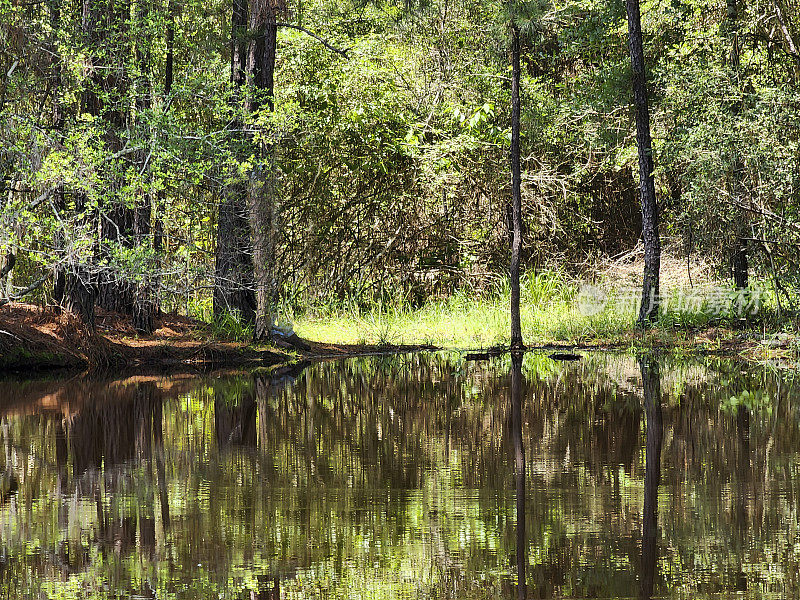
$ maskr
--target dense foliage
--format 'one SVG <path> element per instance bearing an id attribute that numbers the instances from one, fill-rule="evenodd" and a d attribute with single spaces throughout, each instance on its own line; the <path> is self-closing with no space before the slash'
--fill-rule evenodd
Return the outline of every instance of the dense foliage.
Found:
<path id="1" fill-rule="evenodd" d="M 232 189 L 262 168 L 270 172 L 270 220 L 277 300 L 298 306 L 353 299 L 361 304 L 394 295 L 416 302 L 463 287 L 486 288 L 503 276 L 508 260 L 510 85 L 506 4 L 484 0 L 299 0 L 281 8 L 273 102 L 252 103 L 263 90 L 238 91 L 231 75 L 231 1 L 85 0 L 81 2 L 0 0 L 0 176 L 1 180 L 0 249 L 16 257 L 11 295 L 37 282 L 42 302 L 92 287 L 101 306 L 134 312 L 156 306 L 210 314 L 219 210 Z M 651 93 L 656 180 L 664 233 L 684 239 L 684 250 L 710 257 L 726 277 L 737 252 L 748 257 L 750 269 L 776 285 L 790 305 L 800 272 L 796 251 L 800 240 L 800 93 L 800 9 L 786 0 L 646 0 L 642 12 Z M 624 3 L 610 0 L 522 1 L 522 130 L 523 268 L 534 270 L 557 263 L 587 264 L 586 259 L 631 248 L 639 236 L 640 220 Z"/>

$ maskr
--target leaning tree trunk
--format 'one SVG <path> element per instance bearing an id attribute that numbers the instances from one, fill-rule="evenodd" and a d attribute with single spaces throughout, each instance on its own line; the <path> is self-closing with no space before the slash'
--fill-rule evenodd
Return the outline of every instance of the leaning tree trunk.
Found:
<path id="1" fill-rule="evenodd" d="M 257 164 L 250 175 L 247 199 L 253 255 L 253 268 L 256 297 L 256 311 L 254 339 L 258 341 L 269 340 L 274 318 L 274 303 L 277 293 L 275 278 L 275 254 L 274 235 L 276 227 L 274 146 L 262 140 L 259 144 Z M 254 90 L 248 101 L 248 112 L 255 113 L 265 99 L 269 111 L 274 110 L 274 74 L 277 46 L 277 7 L 274 0 L 256 0 L 252 3 L 250 22 L 251 30 L 259 33 L 250 41 L 248 56 L 248 71 Z"/>
<path id="2" fill-rule="evenodd" d="M 635 106 L 642 217 L 642 234 L 645 251 L 645 260 L 642 291 L 642 299 L 638 320 L 639 326 L 644 326 L 657 319 L 659 307 L 659 285 L 660 263 L 659 217 L 654 184 L 652 146 L 648 103 L 639 0 L 626 0 L 626 5 L 629 30 L 629 45 L 632 67 L 632 83 Z"/>
<path id="3" fill-rule="evenodd" d="M 255 320 L 255 300 L 252 287 L 252 267 L 251 248 L 247 210 L 247 184 L 236 179 L 224 187 L 223 199 L 218 212 L 216 239 L 216 256 L 214 290 L 214 316 L 219 319 L 225 314 L 235 314 L 245 324 L 253 324 Z M 241 91 L 246 81 L 248 37 L 248 0 L 233 0 L 231 39 L 231 81 L 234 87 L 233 106 L 235 112 L 241 111 Z M 231 138 L 238 154 L 244 141 L 241 132 L 243 125 L 242 120 L 236 117 L 230 125 L 234 133 Z"/>
<path id="4" fill-rule="evenodd" d="M 520 98 L 519 94 L 520 82 L 520 34 L 512 11 L 511 18 L 512 98 L 512 133 L 510 155 L 512 179 L 512 234 L 510 276 L 511 298 L 511 351 L 524 349 L 521 327 L 520 302 L 520 258 L 522 243 L 521 183 L 520 148 Z"/>

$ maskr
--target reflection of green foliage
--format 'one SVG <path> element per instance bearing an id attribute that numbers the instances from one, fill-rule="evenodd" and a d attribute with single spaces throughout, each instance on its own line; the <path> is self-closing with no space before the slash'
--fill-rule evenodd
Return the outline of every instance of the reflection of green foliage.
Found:
<path id="1" fill-rule="evenodd" d="M 0 594 L 15 599 L 34 597 L 70 600 L 151 597 L 179 600 L 240 600 L 277 576 L 285 598 L 508 598 L 516 550 L 513 453 L 510 437 L 509 357 L 466 363 L 456 352 L 361 358 L 315 364 L 293 382 L 273 386 L 265 374 L 198 379 L 148 413 L 141 401 L 144 384 L 62 391 L 76 413 L 66 422 L 67 457 L 57 451 L 62 414 L 6 415 L 8 454 L 0 462 L 19 476 L 20 489 L 0 510 L 5 569 L 0 575 Z M 793 592 L 791 576 L 797 556 L 792 540 L 800 531 L 793 509 L 782 501 L 789 465 L 800 442 L 800 424 L 790 403 L 769 400 L 795 393 L 795 383 L 777 373 L 717 360 L 690 364 L 669 358 L 663 367 L 664 411 L 663 485 L 659 494 L 659 595 L 702 597 L 712 588 L 734 593 L 740 568 L 765 591 L 779 586 Z M 637 584 L 646 438 L 638 362 L 626 355 L 586 354 L 577 362 L 561 363 L 530 353 L 525 360 L 522 414 L 526 456 L 528 579 L 531 589 L 550 589 L 554 597 L 628 597 Z M 93 433 L 113 435 L 119 456 L 129 443 L 133 458 L 103 464 L 100 471 L 75 472 L 87 417 L 103 425 Z M 256 431 L 252 438 L 220 435 L 222 423 L 234 430 L 249 418 Z M 743 445 L 740 409 L 748 412 L 749 455 Z M 163 442 L 141 424 L 156 418 Z M 733 394 L 738 401 L 736 412 L 723 407 Z M 763 516 L 755 520 L 757 497 Z"/>
<path id="2" fill-rule="evenodd" d="M 757 389 L 752 391 L 744 390 L 737 395 L 731 396 L 727 399 L 723 399 L 720 404 L 720 409 L 728 413 L 733 414 L 742 408 L 751 412 L 764 411 L 769 417 L 772 413 L 772 406 L 770 400 L 770 396 L 761 390 Z"/>

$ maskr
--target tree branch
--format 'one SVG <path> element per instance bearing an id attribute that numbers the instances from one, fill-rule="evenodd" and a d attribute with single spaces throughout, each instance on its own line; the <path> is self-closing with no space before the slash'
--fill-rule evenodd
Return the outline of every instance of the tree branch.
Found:
<path id="1" fill-rule="evenodd" d="M 318 35 L 300 26 L 288 23 L 278 22 L 276 25 L 280 27 L 286 27 L 300 31 L 312 37 L 318 41 L 329 50 L 338 54 L 348 59 L 348 49 L 343 50 L 335 47 L 326 40 Z"/>
<path id="2" fill-rule="evenodd" d="M 26 295 L 34 291 L 43 285 L 47 280 L 48 276 L 46 275 L 41 278 L 26 288 L 22 290 L 13 297 L 0 299 L 0 307 L 11 302 L 19 300 Z"/>

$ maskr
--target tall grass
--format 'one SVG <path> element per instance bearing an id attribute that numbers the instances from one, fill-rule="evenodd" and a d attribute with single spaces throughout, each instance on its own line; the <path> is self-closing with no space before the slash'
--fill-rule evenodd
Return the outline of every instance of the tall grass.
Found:
<path id="1" fill-rule="evenodd" d="M 365 344 L 429 344 L 445 348 L 484 348 L 500 344 L 507 345 L 510 340 L 510 290 L 505 284 L 483 294 L 462 290 L 446 298 L 431 299 L 421 307 L 414 307 L 402 300 L 378 301 L 367 310 L 360 309 L 355 302 L 317 306 L 293 315 L 296 331 L 303 338 L 334 343 Z M 599 305 L 596 312 L 586 311 L 579 296 L 582 284 L 560 271 L 549 270 L 523 276 L 521 283 L 521 315 L 525 344 L 538 345 L 553 342 L 577 343 L 608 342 L 631 343 L 635 328 L 639 299 L 637 289 L 615 289 L 611 281 L 601 282 L 599 287 L 607 290 L 606 302 Z M 710 284 L 706 287 L 670 290 L 662 300 L 663 308 L 655 330 L 668 336 L 716 325 L 741 327 L 742 322 L 734 310 L 736 291 L 723 284 Z M 787 322 L 776 320 L 774 291 L 768 287 L 751 291 L 761 296 L 758 315 L 749 315 L 747 325 L 755 331 L 761 328 L 780 330 Z"/>
<path id="2" fill-rule="evenodd" d="M 413 307 L 401 300 L 380 303 L 367 310 L 359 310 L 353 303 L 348 308 L 319 306 L 294 315 L 296 330 L 301 337 L 321 341 L 356 344 L 432 344 L 440 347 L 475 348 L 510 343 L 510 291 L 507 284 L 480 296 L 464 290 L 445 298 L 433 299 L 420 307 Z M 593 315 L 581 315 L 576 300 L 580 284 L 558 271 L 543 271 L 533 275 L 524 275 L 521 282 L 521 294 L 523 334 L 527 344 L 538 344 L 553 341 L 579 342 L 612 337 L 632 328 L 635 315 L 614 311 L 603 311 Z"/>

